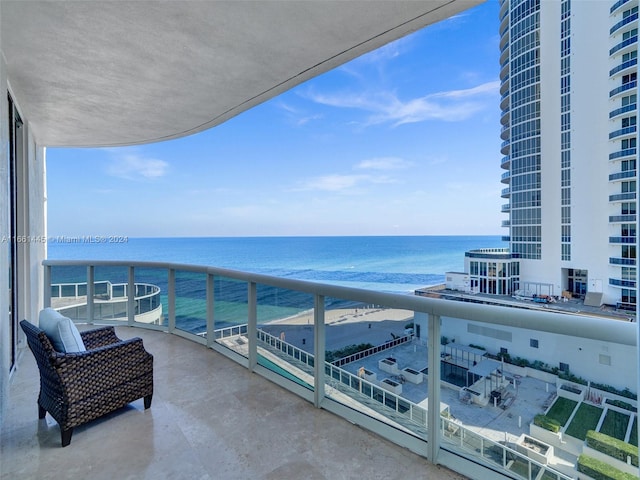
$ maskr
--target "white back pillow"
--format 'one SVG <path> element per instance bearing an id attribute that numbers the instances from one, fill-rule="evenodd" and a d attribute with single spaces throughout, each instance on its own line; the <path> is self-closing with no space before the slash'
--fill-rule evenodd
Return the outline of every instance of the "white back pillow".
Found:
<path id="1" fill-rule="evenodd" d="M 39 315 L 39 326 L 45 333 L 51 342 L 55 350 L 59 352 L 81 352 L 86 351 L 85 346 L 78 330 L 74 323 L 68 318 L 64 316 L 52 308 L 44 308 Z"/>

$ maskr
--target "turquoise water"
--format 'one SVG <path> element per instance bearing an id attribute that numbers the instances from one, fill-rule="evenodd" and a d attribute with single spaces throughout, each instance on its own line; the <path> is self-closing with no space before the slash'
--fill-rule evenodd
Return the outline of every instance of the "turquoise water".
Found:
<path id="1" fill-rule="evenodd" d="M 131 238 L 122 243 L 49 243 L 48 254 L 50 259 L 94 259 L 172 262 L 220 267 L 277 276 L 397 293 L 407 293 L 424 286 L 442 283 L 446 271 L 463 271 L 465 251 L 478 248 L 508 247 L 499 236 L 394 236 L 364 237 L 349 236 L 345 237 L 266 237 L 192 238 Z"/>
<path id="2" fill-rule="evenodd" d="M 465 251 L 480 248 L 506 247 L 499 236 L 396 236 L 392 237 L 258 237 L 236 238 L 134 238 L 122 243 L 50 243 L 48 253 L 49 259 L 88 260 L 149 261 L 212 266 L 276 276 L 386 292 L 409 294 L 418 288 L 443 283 L 447 271 L 463 271 Z M 204 331 L 206 315 L 206 274 L 178 271 L 176 275 L 176 314 L 178 327 L 197 333 Z M 214 308 L 217 328 L 247 322 L 247 284 L 232 279 L 216 277 Z M 313 307 L 313 299 L 310 295 L 258 285 L 258 322 L 290 316 Z M 52 270 L 52 283 L 86 282 L 86 268 L 57 267 Z M 160 269 L 136 269 L 136 282 L 151 283 L 160 287 L 162 292 L 167 292 L 167 271 Z M 95 267 L 95 281 L 108 280 L 114 283 L 127 283 L 128 268 Z M 354 306 L 338 301 L 326 308 Z M 166 295 L 162 294 L 164 313 L 168 311 Z"/>

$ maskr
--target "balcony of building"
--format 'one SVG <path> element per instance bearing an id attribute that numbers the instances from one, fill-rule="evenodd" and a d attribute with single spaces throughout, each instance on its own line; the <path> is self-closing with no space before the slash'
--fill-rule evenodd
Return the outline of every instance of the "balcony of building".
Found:
<path id="1" fill-rule="evenodd" d="M 610 14 L 612 15 L 616 13 L 624 7 L 625 9 L 631 7 L 632 7 L 638 4 L 638 0 L 619 0 L 613 4 L 610 9 Z"/>
<path id="2" fill-rule="evenodd" d="M 626 157 L 634 157 L 637 153 L 637 149 L 635 148 L 626 148 L 609 154 L 609 160 L 618 160 L 623 159 Z"/>
<path id="3" fill-rule="evenodd" d="M 612 110 L 609 114 L 609 118 L 612 119 L 629 112 L 636 111 L 637 109 L 637 103 L 630 103 L 632 104 L 625 105 L 619 108 Z"/>
<path id="4" fill-rule="evenodd" d="M 609 260 L 609 265 L 624 266 L 635 266 L 637 263 L 635 258 L 628 258 L 610 257 Z"/>
<path id="5" fill-rule="evenodd" d="M 636 47 L 638 39 L 638 35 L 634 35 L 624 40 L 612 47 L 609 51 L 609 55 L 611 56 L 615 54 L 621 55 L 627 53 L 631 51 Z"/>
<path id="6" fill-rule="evenodd" d="M 622 128 L 609 133 L 609 140 L 616 139 L 621 139 L 625 137 L 630 137 L 636 134 L 637 130 L 636 124 L 631 126 Z"/>
<path id="7" fill-rule="evenodd" d="M 635 178 L 637 174 L 637 170 L 625 170 L 627 171 L 623 171 L 615 173 L 609 175 L 609 181 L 612 182 L 622 180 L 624 179 Z"/>
<path id="8" fill-rule="evenodd" d="M 632 24 L 638 20 L 638 15 L 637 11 L 625 17 L 619 21 L 610 28 L 610 35 L 614 35 L 617 31 L 619 35 L 624 32 L 623 28 L 626 26 L 630 26 L 628 28 L 630 31 Z"/>
<path id="9" fill-rule="evenodd" d="M 443 467 L 430 464 L 424 458 L 324 410 L 216 352 L 179 336 L 151 330 L 121 326 L 115 329 L 121 338 L 141 337 L 147 350 L 154 355 L 154 395 L 151 409 L 143 410 L 142 399 L 97 421 L 76 428 L 70 446 L 61 449 L 59 428 L 51 416 L 38 421 L 36 401 L 39 387 L 37 368 L 31 352 L 25 351 L 10 389 L 7 418 L 2 430 L 0 474 L 3 479 L 49 478 L 82 479 L 146 478 L 201 479 L 268 479 L 381 478 L 396 479 L 425 477 L 452 480 L 464 478 Z"/>
<path id="10" fill-rule="evenodd" d="M 618 75 L 622 75 L 629 72 L 637 67 L 637 58 L 634 58 L 623 62 L 619 65 L 610 70 L 609 74 L 610 78 Z"/>
<path id="11" fill-rule="evenodd" d="M 634 222 L 638 219 L 637 218 L 636 214 L 624 214 L 620 215 L 615 215 L 609 216 L 609 222 L 612 223 L 629 223 Z"/>
<path id="12" fill-rule="evenodd" d="M 578 337 L 571 316 L 558 312 L 495 306 L 410 295 L 388 294 L 207 267 L 143 262 L 46 261 L 45 293 L 62 277 L 88 282 L 87 317 L 79 328 L 93 328 L 92 324 L 113 324 L 122 338 L 141 336 L 154 358 L 155 395 L 151 409 L 144 411 L 141 401 L 76 429 L 70 446 L 60 449 L 60 430 L 52 419 L 37 420 L 38 376 L 31 352 L 25 350 L 11 384 L 8 415 L 2 435 L 3 475 L 46 478 L 46 474 L 67 467 L 67 478 L 82 478 L 99 471 L 104 478 L 149 478 L 159 475 L 181 478 L 422 478 L 462 479 L 447 468 L 472 478 L 572 479 L 578 455 L 558 448 L 548 459 L 527 454 L 519 442 L 529 434 L 534 417 L 549 408 L 561 383 L 552 374 L 532 371 L 483 357 L 490 352 L 498 356 L 507 331 L 514 337 L 508 348 L 512 356 L 519 355 L 518 334 L 528 346 L 530 336 L 545 344 L 559 341 L 568 346 L 609 343 L 616 359 L 633 365 L 635 324 L 624 321 L 582 318 Z M 135 317 L 135 301 L 130 300 L 127 320 L 99 319 L 92 292 L 108 276 L 115 285 L 125 276 L 130 284 L 143 281 L 160 286 L 167 315 L 160 325 L 139 323 Z M 502 333 L 500 342 L 483 350 L 467 347 L 461 332 L 479 328 Z M 372 343 L 373 347 L 329 361 L 329 353 L 358 342 Z M 586 375 L 593 361 L 564 358 L 579 375 Z M 592 379 L 617 384 L 630 374 L 626 371 Z M 470 351 L 481 351 L 481 357 L 471 364 Z M 495 249 L 495 256 L 509 256 L 507 249 Z M 556 358 L 540 357 L 541 362 L 555 364 Z M 458 338 L 455 344 L 442 340 Z"/>
<path id="13" fill-rule="evenodd" d="M 609 201 L 612 202 L 619 202 L 623 201 L 634 200 L 636 197 L 636 192 L 627 192 L 623 193 L 615 194 L 609 196 Z"/>
<path id="14" fill-rule="evenodd" d="M 623 84 L 616 88 L 610 91 L 609 96 L 611 98 L 612 98 L 623 93 L 636 88 L 637 86 L 637 82 L 638 81 L 634 80 Z"/>
<path id="15" fill-rule="evenodd" d="M 614 244 L 635 244 L 637 240 L 636 236 L 610 236 L 609 239 L 609 243 Z"/>

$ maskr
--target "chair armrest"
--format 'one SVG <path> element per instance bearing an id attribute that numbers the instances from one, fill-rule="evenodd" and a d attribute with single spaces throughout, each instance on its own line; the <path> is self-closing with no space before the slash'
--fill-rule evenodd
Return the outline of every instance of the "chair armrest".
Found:
<path id="1" fill-rule="evenodd" d="M 116 334 L 113 326 L 107 326 L 81 332 L 80 333 L 81 336 L 86 349 L 91 350 L 104 346 L 120 342 L 121 341 Z"/>
<path id="2" fill-rule="evenodd" d="M 95 392 L 99 392 L 151 372 L 153 368 L 153 356 L 144 349 L 142 338 L 133 338 L 83 352 L 71 353 L 55 353 L 52 366 L 56 369 L 71 401 L 91 396 Z"/>

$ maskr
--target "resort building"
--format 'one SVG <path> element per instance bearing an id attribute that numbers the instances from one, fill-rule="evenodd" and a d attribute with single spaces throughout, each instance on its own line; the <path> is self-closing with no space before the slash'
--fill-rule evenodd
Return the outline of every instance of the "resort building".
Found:
<path id="1" fill-rule="evenodd" d="M 470 275 L 470 290 L 491 294 L 555 295 L 570 295 L 583 298 L 590 293 L 590 303 L 614 305 L 636 310 L 637 292 L 637 105 L 638 2 L 634 0 L 588 2 L 565 0 L 550 2 L 535 0 L 509 0 L 501 2 L 500 15 L 501 146 L 505 205 L 501 209 L 509 217 L 502 223 L 510 232 L 504 238 L 510 245 L 496 261 L 496 252 L 468 252 L 464 270 Z"/>
<path id="2" fill-rule="evenodd" d="M 65 478 L 375 478 L 574 479 L 583 441 L 577 439 L 566 456 L 542 456 L 567 443 L 559 434 L 544 444 L 528 437 L 530 425 L 558 397 L 572 394 L 576 413 L 593 392 L 591 387 L 569 385 L 553 372 L 542 375 L 504 366 L 472 346 L 457 347 L 479 332 L 489 339 L 484 348 L 508 348 L 506 335 L 521 348 L 578 349 L 549 359 L 575 366 L 598 355 L 598 378 L 615 371 L 608 386 L 638 391 L 637 323 L 586 316 L 579 319 L 561 312 L 370 291 L 198 265 L 122 260 L 52 260 L 47 258 L 46 148 L 137 145 L 179 138 L 211 128 L 307 80 L 377 48 L 480 3 L 475 0 L 378 1 L 372 2 L 269 1 L 112 1 L 86 2 L 1 0 L 0 5 L 0 299 L 0 474 L 1 478 L 49 478 L 62 472 Z M 579 292 L 601 289 L 606 301 L 635 302 L 635 84 L 636 0 L 609 2 L 501 1 L 505 145 L 512 253 L 488 252 L 486 269 L 478 263 L 479 285 L 499 292 L 531 282 Z M 65 434 L 48 409 L 39 403 L 40 375 L 24 333 L 40 338 L 49 368 L 109 349 L 111 345 L 69 354 L 53 349 L 45 333 L 37 331 L 39 312 L 68 297 L 62 290 L 74 288 L 72 311 L 82 333 L 99 325 L 113 326 L 119 338 L 142 337 L 152 363 L 153 405 L 134 401 L 98 421 L 80 425 L 64 452 Z M 369 332 L 375 315 L 380 324 L 398 326 L 400 334 L 370 350 L 387 357 L 365 367 L 358 354 L 350 356 L 352 372 L 340 361 L 329 361 L 328 352 L 354 338 L 344 326 Z M 598 419 L 610 410 L 626 408 L 623 441 L 637 436 L 637 401 L 611 392 L 600 407 Z M 483 402 L 470 406 L 471 390 L 442 387 L 440 366 L 443 358 L 450 367 L 444 374 L 457 376 L 462 358 L 470 381 L 482 383 Z M 295 299 L 290 330 L 266 331 L 282 298 Z M 565 39 L 563 14 L 570 22 L 571 54 L 542 63 Z M 570 195 L 570 217 L 565 215 L 561 192 L 550 185 L 566 172 Z M 590 84 L 571 81 L 570 99 L 553 86 L 569 75 L 590 78 Z M 570 101 L 571 145 L 562 142 L 565 136 L 562 104 Z M 359 309 L 346 315 L 333 306 L 341 302 Z M 60 280 L 72 269 L 81 270 L 83 279 Z M 388 353 L 395 345 L 408 348 L 406 357 Z M 221 304 L 235 312 L 231 320 L 220 315 Z M 440 342 L 448 329 L 455 333 L 455 342 Z M 555 249 L 550 233 L 565 234 Z M 561 66 L 564 57 L 572 58 L 568 73 Z M 186 320 L 203 327 L 195 333 Z M 588 143 L 607 131 L 602 142 Z M 428 396 L 409 397 L 418 389 Z M 22 330 L 23 318 L 34 325 Z M 56 383 L 51 373 L 43 383 Z"/>

